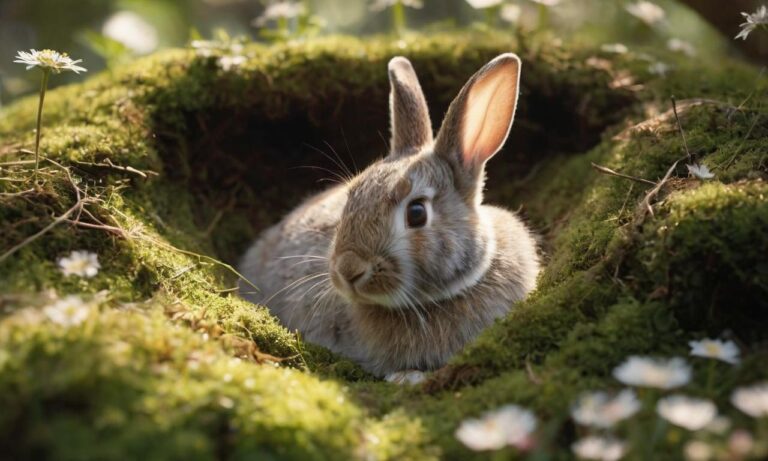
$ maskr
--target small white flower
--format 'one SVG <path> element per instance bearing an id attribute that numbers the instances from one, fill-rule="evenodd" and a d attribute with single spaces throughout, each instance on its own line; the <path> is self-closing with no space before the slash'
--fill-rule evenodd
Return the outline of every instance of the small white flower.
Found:
<path id="1" fill-rule="evenodd" d="M 746 40 L 749 34 L 755 29 L 760 26 L 765 27 L 768 23 L 768 8 L 763 4 L 756 12 L 751 14 L 743 12 L 741 14 L 746 18 L 746 22 L 741 24 L 740 26 L 742 30 L 738 34 L 734 39 L 740 39 Z"/>
<path id="2" fill-rule="evenodd" d="M 466 0 L 472 8 L 477 9 L 484 9 L 497 6 L 501 4 L 504 0 Z"/>
<path id="3" fill-rule="evenodd" d="M 535 3 L 546 6 L 551 7 L 559 5 L 561 2 L 561 0 L 530 0 Z"/>
<path id="4" fill-rule="evenodd" d="M 657 61 L 650 65 L 649 64 L 648 70 L 651 74 L 658 75 L 664 77 L 669 73 L 670 69 L 669 65 L 661 61 Z"/>
<path id="5" fill-rule="evenodd" d="M 712 447 L 704 441 L 698 440 L 692 440 L 687 443 L 684 448 L 684 454 L 687 461 L 707 461 L 712 459 L 714 453 Z"/>
<path id="6" fill-rule="evenodd" d="M 667 41 L 667 46 L 669 50 L 682 53 L 690 57 L 695 56 L 696 54 L 696 50 L 694 46 L 690 43 L 677 38 L 672 38 Z"/>
<path id="7" fill-rule="evenodd" d="M 670 359 L 656 359 L 648 357 L 630 356 L 625 362 L 614 369 L 613 376 L 620 381 L 628 385 L 644 387 L 651 387 L 663 389 L 670 389 L 688 384 L 691 377 L 691 369 L 684 359 L 677 357 Z"/>
<path id="8" fill-rule="evenodd" d="M 119 11 L 109 17 L 102 27 L 102 34 L 112 39 L 121 43 L 133 51 L 140 54 L 146 54 L 152 52 L 157 48 L 159 40 L 157 30 L 141 16 L 131 11 Z"/>
<path id="9" fill-rule="evenodd" d="M 369 9 L 375 12 L 382 11 L 395 5 L 399 1 L 397 0 L 374 0 Z M 420 9 L 424 6 L 421 0 L 398 0 L 405 6 L 416 9 Z"/>
<path id="10" fill-rule="evenodd" d="M 75 275 L 88 278 L 94 277 L 98 273 L 101 266 L 98 260 L 98 256 L 94 253 L 86 251 L 72 251 L 69 255 L 58 260 L 58 264 L 64 276 Z"/>
<path id="11" fill-rule="evenodd" d="M 287 1 L 278 1 L 267 6 L 262 15 L 253 20 L 253 24 L 258 27 L 262 27 L 271 21 L 281 19 L 291 19 L 299 16 L 304 13 L 304 6 L 302 3 Z"/>
<path id="12" fill-rule="evenodd" d="M 501 19 L 507 22 L 512 24 L 517 23 L 521 15 L 521 6 L 514 4 L 506 4 L 501 7 L 500 14 Z"/>
<path id="13" fill-rule="evenodd" d="M 626 45 L 619 43 L 614 43 L 612 44 L 604 44 L 601 46 L 601 50 L 607 53 L 625 54 L 629 51 Z"/>
<path id="14" fill-rule="evenodd" d="M 43 312 L 48 319 L 53 322 L 62 326 L 69 327 L 75 326 L 84 322 L 88 317 L 92 308 L 79 297 L 74 295 L 70 295 L 43 308 Z"/>
<path id="15" fill-rule="evenodd" d="M 741 411 L 755 418 L 768 417 L 768 381 L 748 387 L 743 387 L 736 390 L 731 397 L 731 402 Z"/>
<path id="16" fill-rule="evenodd" d="M 709 169 L 706 165 L 696 164 L 686 164 L 687 168 L 690 174 L 700 179 L 705 180 L 713 178 L 715 175 Z"/>
<path id="17" fill-rule="evenodd" d="M 729 418 L 724 416 L 717 416 L 703 429 L 707 431 L 714 434 L 725 434 L 729 430 L 731 426 L 731 422 Z"/>
<path id="18" fill-rule="evenodd" d="M 751 433 L 743 429 L 736 429 L 730 436 L 728 440 L 728 448 L 732 455 L 735 455 L 735 459 L 741 459 L 749 455 L 753 448 L 754 448 L 755 442 L 754 438 Z"/>
<path id="19" fill-rule="evenodd" d="M 531 434 L 535 430 L 537 423 L 536 418 L 530 411 L 515 405 L 506 405 L 497 410 L 486 413 L 479 419 L 468 419 L 463 421 L 455 433 L 456 438 L 473 451 L 496 450 L 508 445 L 523 446 L 527 443 Z"/>
<path id="20" fill-rule="evenodd" d="M 218 63 L 221 68 L 226 72 L 238 67 L 245 63 L 247 59 L 246 57 L 241 55 L 234 56 L 226 55 L 228 56 L 223 56 L 218 59 Z"/>
<path id="21" fill-rule="evenodd" d="M 653 26 L 664 20 L 665 16 L 665 11 L 658 5 L 649 1 L 641 0 L 640 1 L 630 4 L 625 7 L 626 11 L 648 25 Z"/>
<path id="22" fill-rule="evenodd" d="M 724 341 L 716 339 L 704 339 L 699 341 L 690 341 L 689 344 L 691 348 L 691 355 L 696 356 L 720 360 L 728 363 L 735 364 L 739 363 L 740 359 L 740 352 L 734 341 Z"/>
<path id="23" fill-rule="evenodd" d="M 615 461 L 620 459 L 626 452 L 626 444 L 618 439 L 596 436 L 589 436 L 579 440 L 571 446 L 574 453 L 578 458 L 582 459 L 606 461 Z"/>
<path id="24" fill-rule="evenodd" d="M 60 53 L 56 51 L 48 49 L 39 51 L 32 48 L 29 53 L 23 51 L 19 51 L 13 63 L 26 64 L 28 70 L 34 67 L 39 67 L 44 70 L 50 70 L 57 74 L 63 71 L 72 71 L 78 74 L 88 70 L 78 65 L 83 60 L 73 60 L 65 53 Z"/>
<path id="25" fill-rule="evenodd" d="M 586 426 L 592 426 L 600 428 L 609 428 L 621 421 L 632 416 L 639 411 L 641 405 L 634 391 L 625 389 L 612 398 L 608 393 L 601 391 L 589 393 L 582 395 L 572 409 L 572 415 L 575 421 L 580 424 Z"/>
<path id="26" fill-rule="evenodd" d="M 190 45 L 195 51 L 198 56 L 203 57 L 210 57 L 216 54 L 231 54 L 234 56 L 240 55 L 244 48 L 243 44 L 236 40 L 226 38 L 222 40 L 193 40 Z"/>
<path id="27" fill-rule="evenodd" d="M 213 55 L 214 51 L 218 49 L 218 48 L 214 42 L 206 40 L 193 40 L 190 44 L 195 51 L 198 56 L 205 57 L 209 57 Z"/>
<path id="28" fill-rule="evenodd" d="M 384 379 L 388 382 L 401 385 L 416 385 L 422 383 L 426 380 L 426 374 L 420 371 L 416 370 L 405 370 L 387 374 Z"/>
<path id="29" fill-rule="evenodd" d="M 663 418 L 676 425 L 692 431 L 697 431 L 703 428 L 713 421 L 717 414 L 717 409 L 714 403 L 708 400 L 689 397 L 682 395 L 674 395 L 661 399 L 657 404 L 657 413 Z"/>

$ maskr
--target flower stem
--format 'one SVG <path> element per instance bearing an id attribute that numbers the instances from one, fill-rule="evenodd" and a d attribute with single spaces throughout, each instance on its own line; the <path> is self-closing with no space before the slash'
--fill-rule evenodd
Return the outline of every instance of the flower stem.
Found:
<path id="1" fill-rule="evenodd" d="M 392 12 L 393 26 L 395 33 L 399 36 L 404 32 L 405 28 L 405 11 L 404 6 L 401 0 L 397 0 L 392 6 Z"/>
<path id="2" fill-rule="evenodd" d="M 496 5 L 496 6 L 489 7 L 484 9 L 486 24 L 491 29 L 495 27 L 497 22 L 498 16 L 499 16 L 500 6 Z"/>
<path id="3" fill-rule="evenodd" d="M 35 147 L 35 169 L 34 174 L 35 180 L 37 180 L 39 161 L 39 148 L 41 136 L 42 114 L 45 95 L 50 74 L 50 69 L 43 69 L 43 75 L 41 85 L 37 118 L 36 138 Z"/>
<path id="4" fill-rule="evenodd" d="M 543 30 L 547 28 L 549 24 L 549 9 L 546 5 L 540 4 L 538 10 L 539 8 L 538 15 L 539 13 L 538 24 L 538 29 Z"/>
<path id="5" fill-rule="evenodd" d="M 713 359 L 709 361 L 707 374 L 706 387 L 706 392 L 709 397 L 714 398 L 714 384 L 716 361 Z"/>
<path id="6" fill-rule="evenodd" d="M 284 17 L 281 17 L 277 19 L 278 32 L 282 40 L 287 40 L 290 34 L 289 25 L 288 19 Z"/>
<path id="7" fill-rule="evenodd" d="M 659 441 L 664 435 L 667 429 L 667 424 L 665 420 L 661 417 L 657 417 L 656 421 L 650 440 L 646 445 L 645 460 L 652 461 L 656 459 L 656 455 L 654 453 L 657 445 Z"/>

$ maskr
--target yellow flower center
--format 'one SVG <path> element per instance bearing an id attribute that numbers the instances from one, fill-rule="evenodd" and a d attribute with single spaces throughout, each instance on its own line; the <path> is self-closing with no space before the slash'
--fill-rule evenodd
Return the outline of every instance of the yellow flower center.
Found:
<path id="1" fill-rule="evenodd" d="M 709 343 L 704 346 L 704 350 L 705 350 L 707 354 L 715 356 L 720 354 L 720 349 L 718 345 L 713 343 Z"/>

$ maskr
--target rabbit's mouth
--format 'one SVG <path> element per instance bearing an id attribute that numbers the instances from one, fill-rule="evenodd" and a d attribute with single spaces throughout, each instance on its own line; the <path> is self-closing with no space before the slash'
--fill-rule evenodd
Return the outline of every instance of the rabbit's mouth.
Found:
<path id="1" fill-rule="evenodd" d="M 353 281 L 345 280 L 336 273 L 331 273 L 331 280 L 336 291 L 353 304 L 376 305 L 392 308 L 399 308 L 404 303 L 396 302 L 403 296 L 397 282 L 397 278 L 392 274 L 377 274 L 373 276 L 368 276 L 365 280 Z"/>
<path id="2" fill-rule="evenodd" d="M 400 306 L 399 298 L 406 299 L 401 291 L 400 277 L 397 272 L 398 266 L 396 262 L 388 258 L 376 256 L 369 258 L 363 258 L 353 251 L 345 251 L 332 258 L 331 282 L 337 291 L 353 304 L 378 305 L 394 308 Z"/>

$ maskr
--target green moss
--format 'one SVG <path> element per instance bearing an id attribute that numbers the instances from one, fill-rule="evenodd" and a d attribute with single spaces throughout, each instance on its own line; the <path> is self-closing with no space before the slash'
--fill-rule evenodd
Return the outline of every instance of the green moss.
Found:
<path id="1" fill-rule="evenodd" d="M 670 196 L 665 204 L 666 217 L 648 225 L 642 230 L 646 241 L 635 255 L 637 267 L 633 272 L 643 279 L 643 286 L 663 294 L 662 298 L 671 306 L 686 329 L 704 331 L 713 336 L 727 328 L 748 343 L 763 341 L 768 337 L 763 321 L 768 311 L 768 264 L 764 257 L 768 249 L 768 187 L 763 181 L 753 182 L 741 182 L 728 185 L 717 183 L 707 184 L 688 192 L 678 192 Z"/>
<path id="2" fill-rule="evenodd" d="M 189 329 L 170 326 L 160 306 L 143 306 L 121 309 L 106 308 L 98 315 L 93 315 L 81 326 L 63 329 L 35 319 L 38 311 L 22 311 L 5 320 L 2 331 L 3 361 L 0 386 L 4 408 L 2 435 L 14 458 L 79 459 L 121 459 L 149 454 L 152 459 L 209 459 L 223 456 L 235 459 L 257 455 L 301 460 L 309 453 L 322 453 L 335 458 L 352 458 L 366 435 L 366 424 L 360 411 L 341 387 L 288 368 L 254 364 L 225 355 L 217 343 L 207 341 Z M 411 441 L 418 436 L 410 431 Z"/>
<path id="3" fill-rule="evenodd" d="M 766 170 L 766 95 L 754 69 L 727 60 L 715 69 L 667 55 L 656 57 L 675 64 L 668 78 L 650 75 L 645 54 L 614 55 L 537 39 L 523 45 L 501 34 L 412 37 L 400 42 L 333 37 L 306 43 L 247 47 L 244 67 L 226 73 L 213 57 L 199 57 L 191 50 L 174 50 L 150 56 L 120 70 L 52 91 L 47 99 L 42 148 L 45 155 L 70 168 L 74 185 L 58 165 L 44 160 L 40 184 L 33 184 L 29 164 L 0 163 L 0 253 L 19 243 L 77 204 L 77 191 L 87 199 L 71 218 L 90 227 L 64 221 L 1 263 L 0 378 L 0 436 L 16 458 L 87 459 L 249 459 L 253 457 L 300 459 L 466 459 L 472 455 L 452 435 L 461 420 L 510 401 L 534 408 L 542 421 L 542 456 L 566 457 L 575 432 L 566 412 L 576 395 L 587 389 L 618 387 L 610 371 L 630 354 L 686 354 L 688 339 L 730 331 L 746 348 L 745 366 L 715 378 L 713 395 L 723 405 L 734 386 L 768 377 L 761 365 L 768 294 Z M 513 207 L 524 204 L 524 213 L 542 234 L 546 263 L 537 291 L 457 356 L 423 388 L 400 388 L 376 380 L 354 364 L 283 329 L 265 307 L 245 303 L 232 293 L 237 279 L 229 265 L 257 233 L 317 186 L 318 173 L 295 174 L 296 161 L 334 168 L 333 162 L 296 147 L 297 139 L 314 146 L 347 144 L 358 166 L 382 151 L 381 141 L 369 127 L 386 127 L 386 61 L 396 53 L 411 57 L 427 92 L 436 122 L 467 77 L 496 53 L 517 50 L 524 59 L 523 95 L 509 148 L 494 160 L 489 182 L 489 201 Z M 18 149 L 32 145 L 36 103 L 32 97 L 0 112 L 0 158 L 4 163 L 30 158 Z M 102 297 L 85 324 L 70 328 L 57 326 L 40 313 L 50 291 Z M 717 174 L 711 184 L 687 177 L 683 160 L 653 202 L 653 216 L 640 205 L 649 185 L 596 173 L 590 163 L 656 182 L 687 152 Z M 92 280 L 62 276 L 55 259 L 79 248 L 98 253 L 103 269 Z M 668 107 L 672 93 L 678 97 L 685 145 Z M 710 392 L 699 362 L 693 392 Z M 688 107 L 684 97 L 710 98 L 719 101 Z"/>

